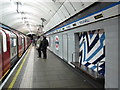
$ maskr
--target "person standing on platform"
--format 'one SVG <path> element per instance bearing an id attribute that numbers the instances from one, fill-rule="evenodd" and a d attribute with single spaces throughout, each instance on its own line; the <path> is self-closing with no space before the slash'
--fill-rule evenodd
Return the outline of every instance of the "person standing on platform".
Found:
<path id="1" fill-rule="evenodd" d="M 43 39 L 41 43 L 41 49 L 43 53 L 43 59 L 47 59 L 47 46 L 49 46 L 48 41 L 44 35 L 43 38 Z"/>
<path id="2" fill-rule="evenodd" d="M 41 45 L 42 37 L 38 36 L 37 44 L 36 49 L 37 49 L 39 54 L 39 58 L 41 58 Z"/>
<path id="3" fill-rule="evenodd" d="M 35 48 L 37 43 L 37 38 L 35 38 Z"/>

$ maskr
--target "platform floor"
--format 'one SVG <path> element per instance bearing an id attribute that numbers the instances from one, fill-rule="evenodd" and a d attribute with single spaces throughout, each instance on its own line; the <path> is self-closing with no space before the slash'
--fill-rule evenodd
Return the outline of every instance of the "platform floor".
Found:
<path id="1" fill-rule="evenodd" d="M 11 86 L 11 88 L 94 88 L 93 84 L 86 78 L 82 75 L 80 74 L 76 71 L 70 66 L 51 52 L 49 50 L 47 51 L 48 55 L 48 58 L 46 59 L 38 58 L 38 53 L 35 47 L 31 47 L 31 49 L 23 66 L 18 76 L 17 75 L 15 80 L 15 76 L 18 71 L 19 70 L 15 70 L 15 71 L 9 80 L 4 87 L 5 88 L 7 88 Z M 18 67 L 19 68 L 20 64 Z"/>

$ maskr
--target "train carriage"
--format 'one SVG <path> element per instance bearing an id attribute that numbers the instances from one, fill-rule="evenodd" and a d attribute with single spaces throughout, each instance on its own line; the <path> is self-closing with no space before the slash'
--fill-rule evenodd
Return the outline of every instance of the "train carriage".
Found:
<path id="1" fill-rule="evenodd" d="M 10 34 L 9 36 L 10 33 L 3 29 L 1 30 L 0 30 L 2 37 L 2 45 L 3 43 L 2 47 L 3 45 L 2 52 L 2 75 L 3 77 L 7 74 L 10 69 Z"/>
<path id="2" fill-rule="evenodd" d="M 3 69 L 2 62 L 3 64 L 2 57 L 2 41 L 3 43 L 2 38 L 2 34 L 0 29 L 0 82 L 1 84 L 1 80 L 3 73 Z"/>
<path id="3" fill-rule="evenodd" d="M 29 38 L 21 33 L 19 33 L 19 32 L 8 29 L 7 29 L 3 27 L 1 28 L 0 26 L 0 83 L 2 83 L 3 79 L 6 77 L 9 72 L 14 66 L 19 59 L 21 57 L 25 50 L 27 50 L 27 49 L 30 44 L 29 40 L 30 40 Z"/>

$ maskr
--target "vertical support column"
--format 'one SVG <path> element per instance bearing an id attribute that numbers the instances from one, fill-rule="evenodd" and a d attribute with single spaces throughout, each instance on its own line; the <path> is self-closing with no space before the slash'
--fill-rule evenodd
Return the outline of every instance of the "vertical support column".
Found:
<path id="1" fill-rule="evenodd" d="M 120 17 L 118 17 L 118 77 L 119 75 L 118 82 L 118 86 L 119 90 L 120 90 L 120 67 L 119 69 L 120 65 L 120 51 L 119 53 L 120 49 Z M 120 10 L 118 11 L 119 13 L 120 11 Z M 119 7 L 120 7 L 120 6 L 119 5 Z"/>

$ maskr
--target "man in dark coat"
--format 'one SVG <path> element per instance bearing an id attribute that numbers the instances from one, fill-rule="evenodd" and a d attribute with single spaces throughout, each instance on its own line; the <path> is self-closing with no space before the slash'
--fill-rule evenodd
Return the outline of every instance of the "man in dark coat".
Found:
<path id="1" fill-rule="evenodd" d="M 43 58 L 46 59 L 47 57 L 47 46 L 49 46 L 48 41 L 45 36 L 43 36 L 43 40 L 41 42 L 41 49 L 43 53 Z"/>
<path id="2" fill-rule="evenodd" d="M 36 48 L 38 51 L 40 59 L 41 57 L 41 45 L 42 37 L 38 36 L 37 45 L 36 43 Z"/>

